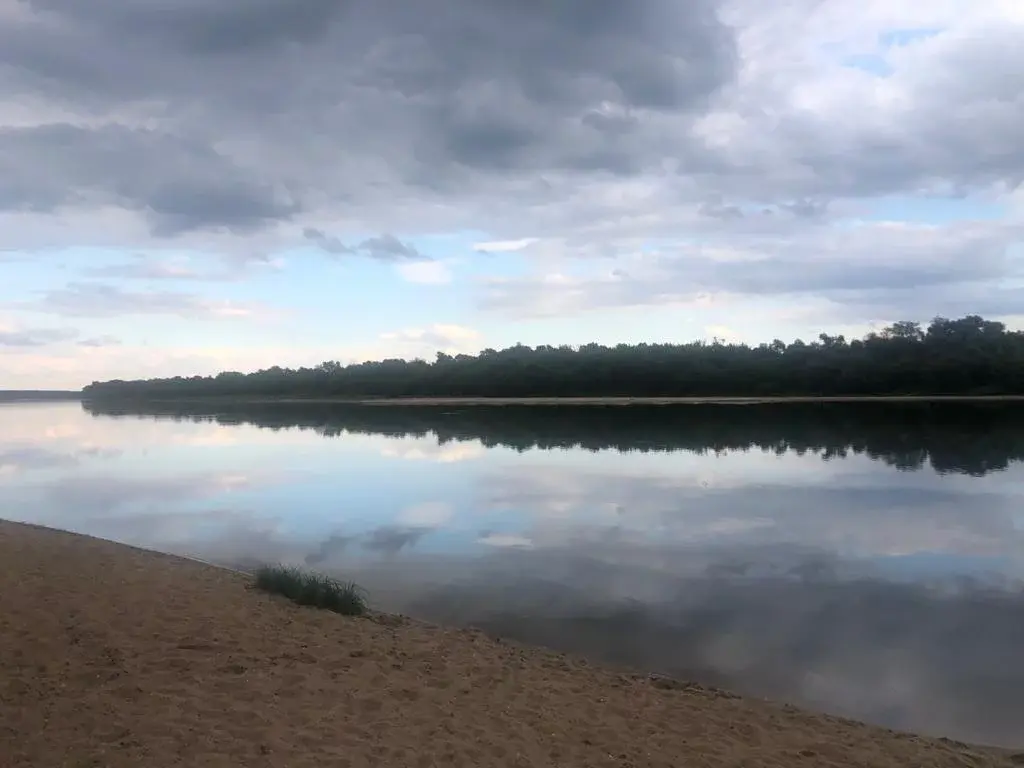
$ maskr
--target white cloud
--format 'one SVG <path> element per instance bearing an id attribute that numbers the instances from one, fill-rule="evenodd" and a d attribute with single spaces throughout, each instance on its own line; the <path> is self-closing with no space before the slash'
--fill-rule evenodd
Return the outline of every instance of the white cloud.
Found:
<path id="1" fill-rule="evenodd" d="M 454 324 L 434 324 L 425 328 L 413 328 L 381 334 L 380 339 L 389 342 L 396 342 L 411 349 L 442 351 L 451 354 L 461 352 L 466 353 L 479 350 L 482 338 L 480 332 L 474 329 Z"/>
<path id="2" fill-rule="evenodd" d="M 484 253 L 503 253 L 521 251 L 538 242 L 538 238 L 520 238 L 514 240 L 494 241 L 490 241 L 474 243 L 472 247 L 476 251 Z"/>
<path id="3" fill-rule="evenodd" d="M 413 328 L 381 334 L 373 341 L 352 341 L 346 344 L 289 345 L 271 344 L 252 346 L 186 344 L 154 346 L 125 343 L 115 344 L 109 339 L 90 339 L 96 343 L 83 347 L 73 344 L 52 345 L 45 348 L 9 347 L 0 344 L 0 368 L 4 375 L 4 387 L 13 389 L 39 387 L 77 389 L 91 382 L 120 378 L 124 379 L 202 375 L 212 375 L 225 370 L 249 372 L 277 365 L 294 368 L 315 366 L 327 360 L 349 363 L 392 357 L 432 357 L 438 350 L 450 354 L 477 352 L 483 345 L 483 338 L 479 331 L 461 325 L 440 323 L 421 328 Z"/>
<path id="4" fill-rule="evenodd" d="M 413 283 L 429 285 L 442 285 L 452 282 L 452 274 L 447 263 L 440 261 L 416 261 L 396 264 L 393 269 L 403 280 Z"/>
<path id="5" fill-rule="evenodd" d="M 396 458 L 408 461 L 430 461 L 442 464 L 457 463 L 482 457 L 486 451 L 483 445 L 478 442 L 463 441 L 440 444 L 424 439 L 408 439 L 404 438 L 387 445 L 381 449 L 381 455 L 388 458 Z"/>
<path id="6" fill-rule="evenodd" d="M 124 315 L 172 315 L 187 319 L 243 318 L 270 313 L 267 309 L 254 304 L 247 304 L 226 300 L 208 299 L 194 294 L 172 291 L 130 291 L 114 285 L 90 282 L 82 282 L 43 291 L 39 300 L 25 301 L 10 305 L 24 311 L 34 311 L 71 317 L 92 318 L 109 318 Z"/>

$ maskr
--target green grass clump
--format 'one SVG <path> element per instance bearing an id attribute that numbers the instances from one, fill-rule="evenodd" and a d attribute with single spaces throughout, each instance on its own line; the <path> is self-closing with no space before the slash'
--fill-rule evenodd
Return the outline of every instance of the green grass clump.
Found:
<path id="1" fill-rule="evenodd" d="M 319 573 L 305 571 L 299 568 L 280 565 L 264 565 L 256 569 L 254 587 L 262 591 L 283 596 L 300 605 L 311 606 L 350 616 L 364 615 L 368 610 L 365 591 L 355 583 L 340 581 Z"/>

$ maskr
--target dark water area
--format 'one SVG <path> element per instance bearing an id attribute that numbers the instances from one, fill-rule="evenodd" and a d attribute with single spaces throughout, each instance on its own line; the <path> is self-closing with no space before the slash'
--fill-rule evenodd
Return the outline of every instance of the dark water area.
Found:
<path id="1" fill-rule="evenodd" d="M 905 729 L 989 744 L 1024 747 L 1024 409 L 1021 405 L 893 404 L 577 407 L 399 407 L 288 403 L 110 407 L 65 403 L 0 405 L 0 517 L 67 529 L 237 567 L 268 561 L 300 564 L 357 579 L 370 590 L 374 606 L 446 623 L 474 624 L 501 636 Z"/>

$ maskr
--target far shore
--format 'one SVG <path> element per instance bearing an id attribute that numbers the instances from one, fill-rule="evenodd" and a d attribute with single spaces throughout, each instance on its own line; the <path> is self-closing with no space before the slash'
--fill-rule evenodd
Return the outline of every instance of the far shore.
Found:
<path id="1" fill-rule="evenodd" d="M 701 396 L 679 397 L 453 397 L 367 397 L 361 398 L 335 397 L 243 396 L 225 395 L 166 397 L 84 398 L 85 403 L 114 403 L 118 405 L 173 404 L 206 404 L 229 403 L 264 404 L 325 404 L 375 406 L 500 406 L 523 405 L 552 406 L 703 405 L 746 405 L 804 403 L 913 403 L 948 402 L 976 403 L 995 402 L 1024 402 L 1024 394 L 1016 395 L 907 395 L 847 396 Z"/>
<path id="2" fill-rule="evenodd" d="M 735 694 L 689 682 L 601 667 L 579 658 L 505 642 L 471 629 L 447 629 L 388 614 L 354 618 L 306 608 L 251 590 L 244 574 L 93 538 L 0 520 L 0 595 L 0 752 L 9 768 L 52 766 L 162 767 L 176 765 L 273 766 L 373 765 L 546 766 L 745 766 L 769 768 L 808 766 L 900 768 L 904 766 L 1006 768 L 1024 764 L 1024 753 L 908 734 Z"/>
<path id="3" fill-rule="evenodd" d="M 82 399 L 82 393 L 78 391 L 39 391 L 17 390 L 0 390 L 0 404 L 11 403 L 17 404 L 32 403 L 49 403 L 56 402 L 77 401 Z"/>

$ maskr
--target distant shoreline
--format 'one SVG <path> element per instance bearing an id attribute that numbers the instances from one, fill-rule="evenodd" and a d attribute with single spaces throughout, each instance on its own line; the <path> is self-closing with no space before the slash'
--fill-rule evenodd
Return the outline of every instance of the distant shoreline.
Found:
<path id="1" fill-rule="evenodd" d="M 71 401 L 83 400 L 83 394 L 79 391 L 31 391 L 9 390 L 0 390 L 0 404 L 7 403 L 37 403 Z"/>
<path id="2" fill-rule="evenodd" d="M 128 405 L 167 404 L 207 404 L 230 403 L 261 404 L 326 404 L 372 406 L 495 406 L 522 405 L 552 406 L 569 405 L 618 406 L 641 405 L 748 405 L 802 403 L 914 403 L 947 402 L 977 403 L 992 402 L 1024 402 L 1024 395 L 889 395 L 867 396 L 754 396 L 620 397 L 411 397 L 385 398 L 309 397 L 280 397 L 268 396 L 254 397 L 222 395 L 218 396 L 193 397 L 83 398 L 86 403 Z"/>

